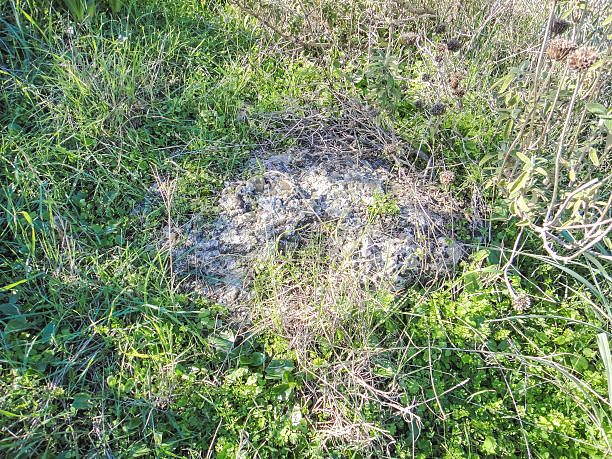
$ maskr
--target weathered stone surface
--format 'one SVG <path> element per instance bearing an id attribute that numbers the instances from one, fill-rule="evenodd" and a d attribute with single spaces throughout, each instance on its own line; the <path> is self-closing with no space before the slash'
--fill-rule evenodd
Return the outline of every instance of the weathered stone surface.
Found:
<path id="1" fill-rule="evenodd" d="M 248 291 L 248 274 L 255 261 L 274 257 L 280 252 L 296 247 L 315 231 L 324 231 L 327 236 L 327 249 L 330 260 L 345 269 L 353 269 L 363 283 L 383 285 L 395 290 L 414 279 L 424 270 L 447 271 L 457 263 L 464 252 L 461 244 L 450 239 L 446 227 L 452 215 L 441 205 L 433 206 L 425 188 L 419 190 L 417 182 L 405 177 L 401 180 L 386 168 L 376 166 L 369 161 L 335 155 L 314 155 L 298 150 L 292 153 L 253 161 L 249 179 L 228 183 L 219 198 L 220 216 L 216 222 L 193 231 L 176 255 L 180 255 L 179 270 L 198 274 L 201 292 L 220 302 L 233 303 L 245 298 Z"/>

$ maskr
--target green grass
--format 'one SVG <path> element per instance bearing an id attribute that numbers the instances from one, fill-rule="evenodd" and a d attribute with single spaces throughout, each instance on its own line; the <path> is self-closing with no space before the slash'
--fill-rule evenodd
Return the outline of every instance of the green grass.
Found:
<path id="1" fill-rule="evenodd" d="M 388 62 L 369 62 L 366 55 L 344 65 L 341 48 L 325 55 L 307 48 L 290 52 L 271 46 L 258 22 L 231 5 L 194 1 L 127 1 L 119 14 L 104 10 L 79 25 L 70 21 L 68 12 L 54 3 L 33 0 L 0 6 L 0 377 L 0 455 L 22 457 L 413 457 L 600 457 L 610 453 L 609 359 L 601 358 L 597 333 L 609 334 L 611 284 L 605 261 L 588 257 L 573 265 L 560 265 L 544 255 L 535 236 L 524 238 L 519 262 L 508 272 L 512 288 L 532 298 L 529 311 L 515 312 L 502 272 L 518 229 L 499 200 L 490 230 L 469 241 L 475 249 L 454 278 L 426 288 L 415 285 L 398 298 L 384 290 L 356 291 L 348 278 L 340 281 L 324 255 L 325 239 L 319 239 L 271 264 L 262 263 L 254 281 L 255 300 L 251 322 L 239 324 L 233 312 L 183 287 L 182 279 L 170 279 L 169 251 L 162 245 L 166 210 L 152 195 L 154 165 L 163 177 L 178 177 L 172 215 L 173 225 L 216 217 L 216 194 L 264 142 L 280 151 L 289 142 L 240 117 L 244 110 L 255 114 L 317 105 L 339 111 L 337 93 L 368 101 L 381 112 L 374 121 L 396 131 L 407 144 L 436 156 L 435 167 L 452 167 L 459 177 L 451 192 L 468 199 L 490 178 L 503 136 L 491 114 L 491 94 L 485 89 L 514 62 L 499 61 L 512 46 L 524 46 L 532 37 L 520 34 L 537 19 L 518 20 L 500 42 L 464 56 L 471 92 L 435 122 L 415 101 L 435 102 L 436 87 L 417 79 L 431 63 L 413 54 L 387 69 Z M 371 209 L 373 218 L 395 212 L 395 203 L 382 195 Z M 389 75 L 397 90 L 381 92 L 381 75 Z M 490 37 L 501 26 L 495 20 L 486 30 Z M 374 46 L 386 50 L 385 34 Z M 145 213 L 133 209 L 150 200 Z M 395 56 L 404 51 L 394 42 Z"/>

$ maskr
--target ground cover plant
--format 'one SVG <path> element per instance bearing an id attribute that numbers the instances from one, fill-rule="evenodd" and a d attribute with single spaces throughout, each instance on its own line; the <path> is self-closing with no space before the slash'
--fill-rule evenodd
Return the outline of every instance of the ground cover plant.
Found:
<path id="1" fill-rule="evenodd" d="M 9 457 L 604 457 L 611 454 L 612 360 L 609 349 L 612 245 L 610 38 L 612 21 L 606 2 L 560 1 L 388 1 L 234 0 L 92 1 L 10 0 L 0 6 L 0 455 Z M 302 243 L 253 264 L 249 300 L 240 306 L 215 302 L 192 287 L 193 273 L 180 269 L 184 230 L 202 222 L 213 223 L 222 210 L 218 199 L 226 183 L 247 178 L 249 161 L 264 154 L 283 154 L 294 148 L 329 149 L 377 158 L 400 177 L 414 176 L 462 209 L 446 230 L 469 249 L 450 273 L 427 272 L 399 292 L 358 279 L 327 251 L 333 229 L 309 233 Z M 381 194 L 368 208 L 369 218 L 379 221 L 399 213 L 393 196 Z"/>

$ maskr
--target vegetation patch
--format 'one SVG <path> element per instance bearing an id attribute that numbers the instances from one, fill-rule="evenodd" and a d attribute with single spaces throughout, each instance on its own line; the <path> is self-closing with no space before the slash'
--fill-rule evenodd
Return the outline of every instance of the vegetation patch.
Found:
<path id="1" fill-rule="evenodd" d="M 431 276 L 443 276 L 452 271 L 466 251 L 453 233 L 453 222 L 465 221 L 466 217 L 458 212 L 461 206 L 452 196 L 401 167 L 392 172 L 392 151 L 388 160 L 343 151 L 341 145 L 346 139 L 340 136 L 337 143 L 315 148 L 293 148 L 283 154 L 250 159 L 248 173 L 250 179 L 228 183 L 219 197 L 220 218 L 207 225 L 187 224 L 190 234 L 174 238 L 188 238 L 176 253 L 179 272 L 196 274 L 190 284 L 209 297 L 214 297 L 227 304 L 243 301 L 248 295 L 248 282 L 256 262 L 274 260 L 278 254 L 298 247 L 316 232 L 325 235 L 325 256 L 353 279 L 356 288 L 386 288 L 396 292 L 425 271 Z"/>
<path id="2" fill-rule="evenodd" d="M 612 303 L 612 220 L 610 43 L 612 20 L 607 2 L 520 1 L 220 0 L 7 0 L 0 4 L 0 457 L 400 458 L 455 457 L 604 457 L 612 455 Z"/>

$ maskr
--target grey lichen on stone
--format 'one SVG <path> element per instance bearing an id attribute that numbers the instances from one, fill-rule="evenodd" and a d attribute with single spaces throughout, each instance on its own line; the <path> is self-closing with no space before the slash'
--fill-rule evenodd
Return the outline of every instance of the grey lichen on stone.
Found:
<path id="1" fill-rule="evenodd" d="M 334 153 L 313 155 L 306 150 L 296 150 L 288 154 L 252 160 L 250 178 L 227 183 L 219 198 L 219 217 L 216 222 L 202 226 L 188 235 L 186 242 L 175 254 L 179 260 L 178 271 L 196 273 L 198 289 L 216 301 L 231 304 L 247 298 L 249 274 L 256 260 L 272 260 L 281 252 L 294 248 L 319 230 L 327 235 L 327 254 L 330 261 L 343 269 L 352 269 L 363 284 L 384 286 L 396 291 L 415 279 L 424 271 L 449 272 L 465 253 L 462 244 L 451 239 L 446 227 L 453 213 L 444 209 L 446 203 L 434 206 L 435 201 L 416 179 L 404 178 L 375 162 Z M 374 215 L 371 211 L 378 197 L 384 195 L 393 200 L 393 212 Z"/>

